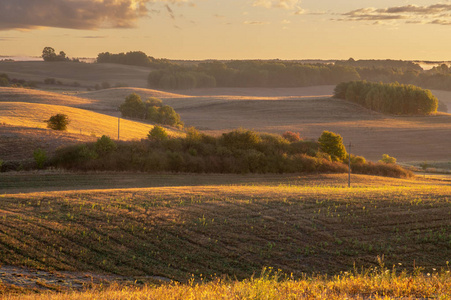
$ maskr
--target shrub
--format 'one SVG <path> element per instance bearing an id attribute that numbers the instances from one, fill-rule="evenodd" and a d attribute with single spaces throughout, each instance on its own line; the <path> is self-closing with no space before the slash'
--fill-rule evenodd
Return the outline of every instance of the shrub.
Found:
<path id="1" fill-rule="evenodd" d="M 56 114 L 58 115 L 51 116 L 50 119 L 45 121 L 47 123 L 47 127 L 54 130 L 59 130 L 63 131 L 67 130 L 67 126 L 70 122 L 67 115 L 63 114 Z"/>
<path id="2" fill-rule="evenodd" d="M 44 78 L 44 83 L 49 85 L 53 85 L 56 84 L 56 79 L 54 78 L 46 78 L 45 80 Z"/>
<path id="3" fill-rule="evenodd" d="M 168 135 L 164 128 L 160 126 L 156 125 L 153 129 L 150 130 L 148 135 L 148 139 L 156 141 L 163 141 L 168 139 Z"/>
<path id="4" fill-rule="evenodd" d="M 229 148 L 245 149 L 249 149 L 256 148 L 261 141 L 261 137 L 255 132 L 247 130 L 241 128 L 232 131 L 228 133 L 223 133 L 221 139 L 221 143 L 225 146 Z"/>
<path id="5" fill-rule="evenodd" d="M 38 168 L 38 169 L 42 169 L 43 168 L 45 163 L 47 160 L 47 156 L 45 151 L 39 148 L 33 152 L 33 156 L 35 161 Z"/>
<path id="6" fill-rule="evenodd" d="M 341 136 L 332 132 L 324 131 L 318 140 L 320 149 L 327 154 L 331 155 L 332 160 L 337 161 L 343 161 L 346 157 L 347 153 Z"/>
<path id="7" fill-rule="evenodd" d="M 146 101 L 145 103 L 147 107 L 152 106 L 161 107 L 163 106 L 162 101 L 162 100 L 155 97 L 149 97 Z"/>
<path id="8" fill-rule="evenodd" d="M 382 158 L 379 162 L 389 164 L 395 164 L 396 162 L 396 158 L 392 157 L 391 158 L 388 154 L 384 154 L 383 153 Z"/>
<path id="9" fill-rule="evenodd" d="M 284 138 L 290 142 L 292 143 L 296 142 L 301 141 L 301 138 L 299 133 L 295 133 L 290 131 L 287 131 L 283 133 L 282 136 Z"/>
<path id="10" fill-rule="evenodd" d="M 99 138 L 95 144 L 95 149 L 98 154 L 101 155 L 109 154 L 110 153 L 117 149 L 117 145 L 116 144 L 109 136 L 103 135 L 103 136 Z"/>

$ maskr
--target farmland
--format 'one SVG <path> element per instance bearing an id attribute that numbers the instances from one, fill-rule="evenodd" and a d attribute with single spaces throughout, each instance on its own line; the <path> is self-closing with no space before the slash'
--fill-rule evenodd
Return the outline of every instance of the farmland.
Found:
<path id="1" fill-rule="evenodd" d="M 18 293 L 43 290 L 64 291 L 117 281 L 123 283 L 106 289 L 93 290 L 94 296 L 102 298 L 145 297 L 183 299 L 201 294 L 216 298 L 254 299 L 259 291 L 268 297 L 281 290 L 313 297 L 366 297 L 386 294 L 391 297 L 432 297 L 450 292 L 449 263 L 451 256 L 451 186 L 449 176 L 429 176 L 410 179 L 393 179 L 363 175 L 352 175 L 352 189 L 347 189 L 347 176 L 343 174 L 278 175 L 270 174 L 239 175 L 105 172 L 70 173 L 62 169 L 27 172 L 9 172 L 0 174 L 0 269 L 5 279 L 0 284 L 0 293 Z M 418 166 L 425 161 L 433 168 L 449 169 L 451 140 L 446 138 L 451 130 L 451 114 L 439 113 L 432 116 L 394 116 L 377 113 L 345 101 L 331 98 L 333 86 L 294 88 L 225 88 L 178 91 L 161 91 L 146 89 L 144 80 L 147 69 L 138 67 L 101 65 L 86 78 L 88 65 L 76 65 L 72 75 L 65 71 L 63 63 L 54 63 L 37 73 L 36 63 L 22 63 L 14 70 L 5 70 L 27 80 L 42 80 L 50 76 L 66 82 L 80 81 L 84 85 L 94 81 L 122 82 L 114 73 L 128 74 L 130 87 L 88 91 L 51 86 L 43 90 L 0 88 L 0 159 L 6 162 L 32 159 L 34 149 L 41 148 L 51 154 L 59 147 L 77 143 L 92 142 L 104 134 L 117 138 L 118 107 L 130 93 L 136 92 L 144 98 L 157 97 L 177 111 L 188 126 L 194 126 L 202 132 L 215 135 L 240 127 L 272 133 L 297 132 L 306 140 L 316 140 L 323 130 L 332 130 L 353 143 L 352 153 L 377 161 L 384 152 L 396 157 L 399 162 Z M 121 140 L 143 139 L 154 125 L 121 118 Z M 67 133 L 48 130 L 43 121 L 57 113 L 66 113 L 71 120 Z M 60 294 L 53 297 L 91 297 L 87 294 Z M 171 281 L 179 283 L 155 287 L 151 284 Z M 444 102 L 450 99 L 449 92 L 439 92 Z M 273 272 L 260 275 L 263 268 L 273 268 Z M 171 129 L 172 136 L 183 135 L 181 131 Z M 381 272 L 382 262 L 388 268 Z M 127 285 L 138 282 L 139 287 Z"/>
<path id="2" fill-rule="evenodd" d="M 387 266 L 402 264 L 403 269 L 413 270 L 414 265 L 423 267 L 428 271 L 445 266 L 451 254 L 451 238 L 449 224 L 451 209 L 451 190 L 447 181 L 398 180 L 364 176 L 353 176 L 354 188 L 345 188 L 346 177 L 342 175 L 300 176 L 212 176 L 198 176 L 172 175 L 163 180 L 151 176 L 146 179 L 151 187 L 134 187 L 136 175 L 105 175 L 116 182 L 113 189 L 106 182 L 78 191 L 80 177 L 62 174 L 69 190 L 52 192 L 55 188 L 51 184 L 46 187 L 36 183 L 38 176 L 30 178 L 29 186 L 35 185 L 38 192 L 14 193 L 18 188 L 7 184 L 2 186 L 0 218 L 2 264 L 28 267 L 48 271 L 101 272 L 139 278 L 150 274 L 186 283 L 192 277 L 232 274 L 239 279 L 248 278 L 266 266 L 275 268 L 297 277 L 303 274 L 322 273 L 335 274 L 343 270 L 351 270 L 354 265 L 367 268 L 377 266 L 376 256 L 384 255 Z M 58 179 L 47 177 L 43 182 L 53 181 L 56 187 Z M 10 175 L 12 183 L 20 175 Z"/>

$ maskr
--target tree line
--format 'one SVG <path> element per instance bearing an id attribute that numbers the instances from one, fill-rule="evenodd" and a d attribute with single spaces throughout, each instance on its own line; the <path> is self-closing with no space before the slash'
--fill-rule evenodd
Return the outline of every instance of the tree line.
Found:
<path id="1" fill-rule="evenodd" d="M 327 85 L 336 84 L 344 80 L 355 80 L 359 79 L 359 75 L 354 69 L 350 67 L 331 64 L 305 64 L 292 62 L 272 61 L 236 61 L 224 62 L 214 61 L 212 62 L 204 62 L 194 66 L 180 66 L 151 72 L 148 77 L 148 84 L 150 88 L 165 89 L 186 89 L 204 87 L 298 87 L 316 85 Z"/>
<path id="2" fill-rule="evenodd" d="M 148 87 L 159 89 L 185 89 L 211 87 L 298 87 L 318 85 L 335 85 L 341 82 L 361 80 L 386 83 L 397 82 L 404 84 L 411 84 L 430 89 L 451 90 L 451 69 L 445 64 L 433 68 L 427 71 L 423 70 L 419 65 L 411 61 L 393 60 L 355 60 L 351 58 L 346 61 L 339 61 L 327 64 L 319 63 L 314 64 L 297 61 L 267 60 L 248 60 L 214 61 L 183 63 L 179 63 L 165 59 L 156 59 L 141 51 L 130 51 L 132 52 L 114 54 L 109 52 L 98 53 L 97 63 L 112 63 L 148 67 L 154 69 L 148 76 Z"/>
<path id="3" fill-rule="evenodd" d="M 153 57 L 149 56 L 145 53 L 141 51 L 129 51 L 131 52 L 114 54 L 109 52 L 103 52 L 98 54 L 96 61 L 98 63 L 109 63 L 140 66 L 149 67 L 159 69 L 169 67 L 173 65 L 169 60 L 165 59 L 156 59 Z"/>
<path id="4" fill-rule="evenodd" d="M 361 105 L 370 109 L 384 113 L 399 115 L 404 114 L 414 114 L 427 115 L 437 111 L 438 101 L 436 97 L 429 91 L 413 85 L 405 85 L 397 83 L 375 83 L 364 81 L 351 81 L 341 83 L 336 86 L 334 96 L 335 98 L 344 99 Z"/>

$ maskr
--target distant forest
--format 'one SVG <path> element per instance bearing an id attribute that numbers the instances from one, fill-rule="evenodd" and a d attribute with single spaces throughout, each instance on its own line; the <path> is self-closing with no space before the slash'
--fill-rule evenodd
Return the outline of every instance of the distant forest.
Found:
<path id="1" fill-rule="evenodd" d="M 151 69 L 148 79 L 148 87 L 160 89 L 185 89 L 211 87 L 300 87 L 318 85 L 335 85 L 342 82 L 349 81 L 364 80 L 372 82 L 411 84 L 429 89 L 451 90 L 451 69 L 445 63 L 430 70 L 423 70 L 419 65 L 409 61 L 393 60 L 357 60 L 351 59 L 334 63 L 304 63 L 300 61 L 265 60 L 241 60 L 192 62 L 186 63 L 174 62 L 167 59 L 156 59 L 140 51 L 115 54 L 107 52 L 98 54 L 97 63 L 114 63 L 147 67 Z"/>

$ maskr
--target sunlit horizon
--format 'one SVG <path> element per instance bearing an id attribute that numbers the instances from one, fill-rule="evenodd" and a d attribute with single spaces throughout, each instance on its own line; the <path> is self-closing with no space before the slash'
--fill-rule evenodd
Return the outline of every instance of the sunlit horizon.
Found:
<path id="1" fill-rule="evenodd" d="M 451 1 L 411 0 L 352 1 L 274 0 L 231 0 L 227 1 L 213 0 L 151 0 L 84 1 L 61 0 L 56 4 L 49 0 L 36 1 L 26 0 L 3 0 L 0 4 L 0 56 L 25 56 L 38 57 L 44 47 L 52 47 L 57 51 L 63 51 L 70 57 L 83 57 L 94 58 L 101 52 L 119 53 L 133 51 L 142 51 L 152 57 L 176 60 L 243 60 L 248 59 L 315 60 L 380 59 L 430 61 L 449 61 L 451 50 Z"/>

